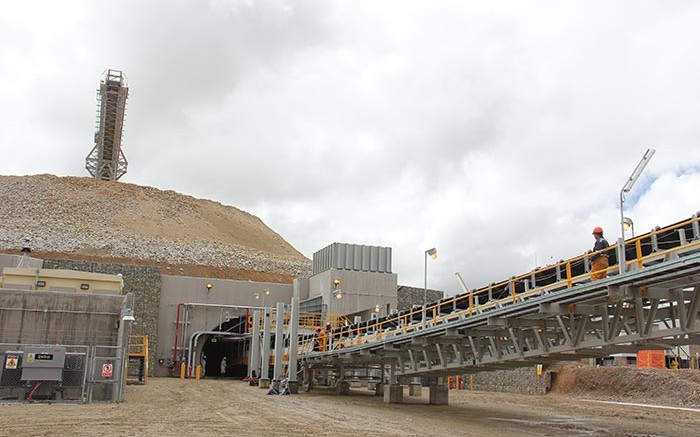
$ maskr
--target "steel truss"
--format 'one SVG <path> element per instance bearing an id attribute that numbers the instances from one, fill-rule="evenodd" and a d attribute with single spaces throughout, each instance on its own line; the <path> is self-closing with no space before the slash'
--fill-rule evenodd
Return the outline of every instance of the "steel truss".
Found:
<path id="1" fill-rule="evenodd" d="M 344 349 L 303 355 L 301 359 L 305 366 L 342 369 L 353 369 L 389 366 L 394 379 L 421 376 L 440 376 L 519 367 L 569 360 L 607 356 L 611 354 L 653 349 L 667 349 L 679 345 L 700 344 L 700 323 L 697 318 L 700 307 L 700 253 L 693 250 L 636 271 L 558 291 L 548 292 L 510 305 L 471 315 L 461 313 L 458 317 L 427 328 L 412 331 Z"/>
<path id="2" fill-rule="evenodd" d="M 104 180 L 118 180 L 126 173 L 128 164 L 122 149 L 122 139 L 128 89 L 126 76 L 121 71 L 109 69 L 105 73 L 101 81 L 100 88 L 97 93 L 97 107 L 95 141 L 95 145 L 86 158 L 86 168 L 93 178 Z"/>

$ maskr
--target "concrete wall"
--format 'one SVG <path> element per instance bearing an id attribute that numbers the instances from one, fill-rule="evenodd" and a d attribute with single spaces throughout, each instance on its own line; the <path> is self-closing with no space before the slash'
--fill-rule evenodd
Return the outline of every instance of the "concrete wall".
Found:
<path id="1" fill-rule="evenodd" d="M 409 309 L 414 305 L 422 305 L 423 301 L 424 289 L 422 288 L 406 286 L 399 286 L 397 294 L 397 300 L 398 310 L 401 311 Z M 442 291 L 428 289 L 426 294 L 428 303 L 437 301 L 443 298 L 444 294 Z"/>
<path id="2" fill-rule="evenodd" d="M 321 295 L 326 306 L 327 313 L 339 314 L 358 313 L 373 307 L 377 304 L 384 307 L 388 304 L 392 309 L 397 307 L 397 275 L 393 273 L 364 272 L 344 270 L 331 269 L 313 276 L 309 280 L 309 298 Z M 341 281 L 339 288 L 342 292 L 342 298 L 337 300 L 333 294 L 334 287 L 332 281 L 337 278 Z"/>
<path id="3" fill-rule="evenodd" d="M 270 295 L 265 296 L 265 305 L 272 307 L 277 302 L 290 303 L 293 289 L 292 284 L 265 283 L 258 282 L 227 280 L 163 275 L 158 326 L 158 338 L 156 352 L 156 366 L 154 372 L 155 376 L 164 376 L 168 374 L 167 366 L 172 358 L 175 345 L 175 331 L 178 302 L 226 305 L 259 306 L 263 305 L 262 299 L 255 299 L 255 293 L 259 293 L 262 298 L 264 288 L 270 290 Z M 187 340 L 195 331 L 217 330 L 223 313 L 224 319 L 227 312 L 231 316 L 246 315 L 246 310 L 194 307 L 190 313 L 187 329 Z M 207 282 L 213 286 L 209 292 L 206 287 Z M 197 349 L 198 354 L 204 342 L 200 342 Z M 158 359 L 164 359 L 163 365 L 157 363 Z"/>
<path id="4" fill-rule="evenodd" d="M 132 293 L 134 300 L 134 315 L 136 320 L 133 326 L 132 334 L 149 335 L 149 374 L 152 374 L 157 345 L 157 335 L 161 287 L 161 272 L 160 268 L 138 265 L 94 262 L 69 260 L 65 259 L 46 259 L 43 264 L 45 268 L 76 270 L 88 272 L 111 274 L 121 274 L 124 282 L 123 294 Z"/>
<path id="5" fill-rule="evenodd" d="M 120 317 L 123 304 L 131 300 L 131 296 L 107 295 L 94 295 L 71 293 L 4 289 L 0 289 L 0 343 L 23 343 L 77 345 L 116 345 Z"/>

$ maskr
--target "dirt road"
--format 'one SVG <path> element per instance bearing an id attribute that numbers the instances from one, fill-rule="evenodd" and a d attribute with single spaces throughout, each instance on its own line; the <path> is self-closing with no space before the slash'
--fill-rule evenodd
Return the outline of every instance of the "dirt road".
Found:
<path id="1" fill-rule="evenodd" d="M 427 406 L 427 388 L 422 398 L 403 396 L 411 404 L 387 405 L 364 389 L 354 389 L 351 396 L 338 396 L 320 389 L 312 393 L 295 396 L 266 396 L 264 390 L 237 381 L 223 380 L 181 381 L 177 379 L 152 378 L 147 386 L 129 386 L 123 404 L 65 405 L 0 405 L 0 436 L 193 436 L 200 437 L 238 434 L 248 436 L 402 436 L 520 436 L 697 436 L 700 428 L 700 412 L 693 410 L 660 409 L 583 401 L 559 395 L 533 396 L 480 392 L 450 391 L 450 406 Z"/>

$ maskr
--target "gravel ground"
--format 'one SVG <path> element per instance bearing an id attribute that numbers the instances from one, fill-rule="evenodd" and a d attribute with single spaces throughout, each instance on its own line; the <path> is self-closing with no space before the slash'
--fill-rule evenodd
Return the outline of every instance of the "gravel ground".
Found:
<path id="1" fill-rule="evenodd" d="M 394 405 L 384 404 L 381 399 L 370 395 L 366 389 L 354 389 L 350 396 L 338 396 L 321 389 L 295 396 L 266 396 L 265 391 L 239 381 L 208 379 L 200 381 L 183 381 L 173 378 L 152 378 L 146 386 L 128 386 L 123 404 L 63 405 L 18 405 L 0 406 L 0 436 L 96 436 L 100 437 L 186 435 L 201 437 L 236 434 L 250 436 L 402 436 L 544 436 L 696 436 L 700 421 L 700 412 L 587 402 L 561 395 L 533 396 L 481 392 L 451 391 L 449 406 L 427 406 L 427 388 L 421 398 L 404 397 L 410 404 Z"/>

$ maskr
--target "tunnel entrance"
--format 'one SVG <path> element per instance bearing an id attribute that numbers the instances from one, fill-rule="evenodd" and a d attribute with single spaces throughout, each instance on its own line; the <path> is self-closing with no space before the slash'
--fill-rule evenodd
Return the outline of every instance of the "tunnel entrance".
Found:
<path id="1" fill-rule="evenodd" d="M 207 337 L 202 349 L 202 354 L 206 361 L 204 372 L 204 377 L 221 377 L 242 378 L 247 375 L 247 362 L 250 339 L 227 335 L 209 334 Z M 218 326 L 212 331 L 220 331 L 223 333 L 232 333 L 245 334 L 246 328 L 246 317 L 236 317 L 222 324 L 220 328 Z"/>

